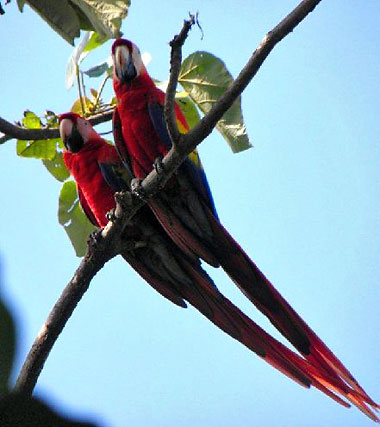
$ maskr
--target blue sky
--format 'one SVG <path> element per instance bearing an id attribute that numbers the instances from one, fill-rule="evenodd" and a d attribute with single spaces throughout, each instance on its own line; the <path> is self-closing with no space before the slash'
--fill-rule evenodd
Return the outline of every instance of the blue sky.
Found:
<path id="1" fill-rule="evenodd" d="M 277 46 L 243 95 L 243 114 L 254 149 L 234 156 L 216 130 L 199 148 L 222 222 L 279 290 L 346 365 L 375 400 L 380 400 L 379 288 L 380 266 L 380 156 L 379 83 L 380 69 L 379 2 L 369 0 L 363 8 L 351 0 L 324 1 L 295 31 Z M 77 417 L 89 418 L 105 426 L 287 426 L 368 426 L 372 423 L 356 409 L 345 410 L 316 390 L 306 390 L 281 375 L 240 344 L 225 335 L 193 309 L 182 310 L 170 304 L 151 289 L 122 260 L 114 259 L 98 274 L 51 353 L 35 391 L 60 410 Z M 0 147 L 0 181 L 4 208 L 0 211 L 0 253 L 2 265 L 2 293 L 12 308 L 19 326 L 16 373 L 47 315 L 80 262 L 56 217 L 60 186 L 37 160 L 17 158 L 14 139 Z M 124 34 L 153 56 L 148 70 L 155 78 L 164 79 L 168 76 L 169 40 L 179 31 L 188 11 L 199 11 L 204 37 L 194 28 L 184 48 L 184 56 L 196 50 L 207 50 L 223 59 L 235 77 L 265 34 L 296 5 L 297 1 L 258 0 L 254 2 L 215 0 L 162 2 L 134 2 L 123 26 Z M 22 15 L 12 1 L 1 18 L 0 36 L 2 49 L 1 116 L 11 121 L 20 119 L 25 108 L 41 114 L 46 108 L 60 113 L 69 110 L 76 97 L 76 90 L 66 91 L 64 82 L 66 62 L 73 49 L 27 7 Z M 208 269 L 220 289 L 261 325 L 278 337 L 272 327 L 238 291 L 222 271 Z M 110 42 L 86 59 L 82 68 L 91 67 L 109 56 Z"/>

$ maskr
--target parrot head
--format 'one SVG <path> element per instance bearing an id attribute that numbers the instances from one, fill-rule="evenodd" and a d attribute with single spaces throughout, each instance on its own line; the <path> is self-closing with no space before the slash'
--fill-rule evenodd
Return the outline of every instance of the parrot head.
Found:
<path id="1" fill-rule="evenodd" d="M 66 150 L 72 153 L 78 153 L 82 149 L 83 145 L 87 142 L 93 137 L 97 135 L 90 123 L 79 115 L 75 113 L 66 113 L 59 116 L 59 124 L 60 135 L 63 142 L 65 146 Z"/>
<path id="2" fill-rule="evenodd" d="M 140 52 L 137 46 L 129 40 L 119 38 L 112 44 L 112 58 L 114 66 L 114 77 L 122 83 L 129 83 L 144 73 L 145 69 Z"/>

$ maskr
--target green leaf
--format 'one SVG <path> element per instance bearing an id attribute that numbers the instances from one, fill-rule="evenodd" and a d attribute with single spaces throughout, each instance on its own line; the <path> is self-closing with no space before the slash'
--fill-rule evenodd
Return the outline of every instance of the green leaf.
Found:
<path id="1" fill-rule="evenodd" d="M 48 170 L 57 180 L 62 182 L 66 180 L 70 175 L 63 161 L 62 153 L 60 152 L 56 152 L 55 157 L 51 160 L 42 160 L 43 163 Z"/>
<path id="2" fill-rule="evenodd" d="M 84 49 L 84 52 L 88 52 L 92 50 L 97 48 L 105 43 L 105 42 L 110 39 L 108 37 L 104 35 L 100 35 L 100 34 L 96 32 L 92 32 L 91 36 L 89 40 Z"/>
<path id="3" fill-rule="evenodd" d="M 199 51 L 190 55 L 183 61 L 178 81 L 188 93 L 191 98 L 203 113 L 207 113 L 221 96 L 233 82 L 233 78 L 222 61 L 210 53 Z M 241 108 L 241 99 L 240 96 L 223 116 L 216 126 L 230 146 L 233 152 L 239 152 L 247 149 L 251 147 L 243 120 Z"/>
<path id="4" fill-rule="evenodd" d="M 74 38 L 79 37 L 81 28 L 79 19 L 77 13 L 73 8 L 69 0 L 61 0 L 52 2 L 51 0 L 26 0 L 21 3 L 26 3 L 48 23 L 53 29 L 55 31 L 68 42 L 73 45 L 74 43 Z M 20 9 L 20 2 L 19 7 Z"/>
<path id="5" fill-rule="evenodd" d="M 95 228 L 89 221 L 82 210 L 80 205 L 75 182 L 71 181 L 67 181 L 63 185 L 60 193 L 59 200 L 58 217 L 59 223 L 63 226 L 71 241 L 77 256 L 80 257 L 84 255 L 86 251 L 86 244 L 88 236 Z"/>
<path id="6" fill-rule="evenodd" d="M 109 66 L 107 62 L 104 62 L 91 68 L 85 71 L 83 71 L 83 73 L 90 77 L 98 77 L 105 73 L 106 73 L 109 68 Z"/>
<path id="7" fill-rule="evenodd" d="M 89 98 L 85 97 L 82 98 L 82 100 L 84 105 L 85 112 L 82 111 L 82 104 L 80 98 L 77 99 L 73 104 L 70 111 L 78 114 L 83 115 L 88 111 L 92 111 L 94 109 L 94 105 Z"/>
<path id="8" fill-rule="evenodd" d="M 49 110 L 46 110 L 44 113 L 44 117 L 46 124 L 47 127 L 50 128 L 58 128 L 59 126 L 59 124 L 58 115 L 57 115 L 53 112 Z"/>
<path id="9" fill-rule="evenodd" d="M 24 117 L 22 120 L 22 125 L 27 128 L 30 129 L 40 129 L 41 127 L 41 121 L 39 117 L 34 113 L 31 111 L 27 110 L 25 111 L 24 112 Z"/>
<path id="10" fill-rule="evenodd" d="M 103 37 L 116 38 L 121 36 L 120 28 L 121 26 L 121 20 L 127 16 L 128 8 L 130 5 L 130 0 L 71 0 L 71 2 L 77 6 L 86 16 L 90 22 L 93 28 L 92 29 Z"/>
<path id="11" fill-rule="evenodd" d="M 37 140 L 33 141 L 17 140 L 16 150 L 18 155 L 22 157 L 42 159 L 45 160 L 53 160 L 56 154 L 56 146 L 60 139 L 49 139 L 47 140 Z"/>
<path id="12" fill-rule="evenodd" d="M 50 0 L 17 0 L 20 11 L 23 11 L 23 7 L 25 3 L 27 4 L 36 12 L 62 37 L 71 44 L 74 45 L 74 39 L 80 36 L 80 30 L 91 30 L 99 33 L 101 37 L 115 38 L 120 36 L 121 20 L 126 17 L 130 4 L 130 0 L 58 0 L 54 1 Z"/>
<path id="13" fill-rule="evenodd" d="M 176 93 L 176 101 L 182 112 L 183 113 L 190 128 L 193 128 L 198 121 L 199 121 L 200 117 L 199 113 L 194 103 L 187 93 L 187 92 L 184 91 Z"/>
<path id="14" fill-rule="evenodd" d="M 16 341 L 15 324 L 9 311 L 2 301 L 0 300 L 0 373 L 0 396 L 4 394 L 9 388 L 9 381 L 11 372 L 13 365 L 15 353 Z"/>

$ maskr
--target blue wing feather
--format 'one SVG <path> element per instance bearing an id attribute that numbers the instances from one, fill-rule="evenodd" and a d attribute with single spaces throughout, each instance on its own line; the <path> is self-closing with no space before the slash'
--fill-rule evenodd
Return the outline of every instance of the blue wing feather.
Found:
<path id="1" fill-rule="evenodd" d="M 109 163 L 99 163 L 99 167 L 104 178 L 107 183 L 112 190 L 116 192 L 125 191 L 129 190 L 130 177 L 129 179 L 127 174 L 125 174 L 125 169 L 120 165 Z"/>
<path id="2" fill-rule="evenodd" d="M 186 159 L 181 168 L 184 172 L 185 171 L 196 190 L 201 196 L 203 200 L 211 210 L 215 217 L 218 218 L 218 217 L 213 199 L 206 175 L 203 169 L 200 159 L 196 150 Z M 158 135 L 169 151 L 172 144 L 167 129 L 164 117 L 163 106 L 158 102 L 151 102 L 148 107 L 149 114 L 153 125 Z M 193 157 L 196 162 L 191 159 Z"/>

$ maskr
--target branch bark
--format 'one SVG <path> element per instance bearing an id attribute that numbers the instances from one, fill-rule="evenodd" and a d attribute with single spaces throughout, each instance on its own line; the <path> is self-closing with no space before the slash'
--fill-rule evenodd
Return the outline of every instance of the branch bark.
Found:
<path id="1" fill-rule="evenodd" d="M 96 232 L 90 236 L 88 243 L 87 253 L 80 264 L 73 277 L 67 285 L 48 316 L 32 346 L 25 361 L 15 384 L 14 391 L 26 394 L 31 395 L 36 384 L 45 362 L 53 346 L 72 314 L 75 308 L 87 290 L 93 278 L 104 265 L 108 261 L 114 257 L 120 249 L 121 242 L 119 238 L 121 234 L 118 224 L 114 224 L 112 229 L 105 233 Z"/>
<path id="2" fill-rule="evenodd" d="M 179 75 L 182 62 L 182 47 L 186 39 L 191 28 L 195 22 L 195 17 L 191 14 L 189 20 L 185 20 L 181 31 L 179 35 L 176 35 L 170 43 L 171 48 L 170 71 L 170 75 L 165 98 L 164 114 L 168 132 L 174 146 L 178 146 L 181 138 L 181 135 L 177 127 L 174 107 L 176 90 Z"/>
<path id="3" fill-rule="evenodd" d="M 89 246 L 87 255 L 82 262 L 51 312 L 27 357 L 15 387 L 17 391 L 31 394 L 50 351 L 63 328 L 95 275 L 107 261 L 120 252 L 121 245 L 119 237 L 124 226 L 144 203 L 130 193 L 118 193 L 115 197 L 116 201 L 115 218 L 107 224 L 95 242 Z M 141 184 L 146 199 L 153 196 L 166 182 L 191 151 L 202 141 L 206 138 L 215 126 L 217 122 L 242 92 L 257 72 L 266 58 L 278 42 L 288 34 L 313 10 L 321 0 L 304 0 L 284 19 L 272 30 L 266 35 L 235 81 L 204 118 L 186 135 L 181 135 L 180 151 L 175 144 L 163 160 L 164 171 L 159 173 L 154 168 Z M 184 27 L 178 37 L 184 37 L 182 42 L 172 44 L 172 50 L 176 52 L 176 62 L 172 64 L 170 79 L 172 85 L 166 101 L 166 114 L 167 125 L 175 138 L 175 131 L 172 123 L 175 89 L 178 77 L 178 60 L 181 56 L 181 48 L 188 34 L 188 21 L 185 21 Z M 103 121 L 107 120 L 93 118 L 91 123 Z"/>
<path id="4" fill-rule="evenodd" d="M 5 142 L 11 139 L 16 138 L 22 140 L 43 140 L 60 137 L 58 128 L 52 129 L 53 128 L 32 129 L 28 129 L 11 123 L 4 119 L 0 117 L 0 130 L 4 135 L 0 139 L 0 144 Z M 96 114 L 88 119 L 92 125 L 96 125 L 104 122 L 112 120 L 113 108 L 112 110 Z"/>

